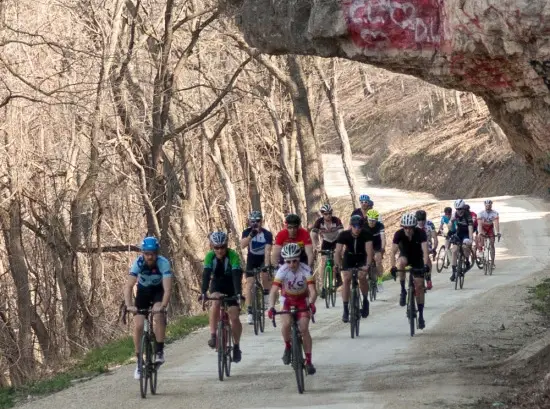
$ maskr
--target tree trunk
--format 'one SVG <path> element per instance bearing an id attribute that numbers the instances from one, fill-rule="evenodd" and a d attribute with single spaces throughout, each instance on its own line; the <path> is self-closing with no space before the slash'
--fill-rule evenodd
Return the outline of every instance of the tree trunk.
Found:
<path id="1" fill-rule="evenodd" d="M 459 117 L 463 117 L 463 111 L 461 101 L 461 96 L 460 98 L 461 92 L 457 90 L 454 91 L 455 96 L 455 100 L 457 109 L 457 116 Z"/>
<path id="2" fill-rule="evenodd" d="M 472 103 L 476 111 L 477 115 L 481 115 L 482 111 L 482 109 L 477 97 L 474 93 L 470 93 Z"/>
<path id="3" fill-rule="evenodd" d="M 366 98 L 370 95 L 374 94 L 374 91 L 370 83 L 367 72 L 366 73 L 366 68 L 362 66 L 359 66 L 359 68 L 361 80 L 364 96 Z"/>

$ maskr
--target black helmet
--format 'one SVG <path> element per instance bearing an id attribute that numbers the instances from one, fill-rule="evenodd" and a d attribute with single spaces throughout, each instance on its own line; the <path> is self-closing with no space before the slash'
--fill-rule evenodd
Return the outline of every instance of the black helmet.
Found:
<path id="1" fill-rule="evenodd" d="M 418 210 L 415 215 L 418 222 L 419 221 L 425 221 L 427 217 L 426 211 L 422 210 Z"/>
<path id="2" fill-rule="evenodd" d="M 295 214 L 288 214 L 285 219 L 287 226 L 300 226 L 301 224 L 301 220 L 299 216 Z"/>
<path id="3" fill-rule="evenodd" d="M 360 215 L 352 215 L 350 219 L 350 225 L 358 225 L 363 226 L 364 220 Z"/>
<path id="4" fill-rule="evenodd" d="M 466 211 L 468 211 L 469 213 L 470 209 L 470 205 L 466 204 L 465 207 Z"/>
<path id="5" fill-rule="evenodd" d="M 444 214 L 452 214 L 452 208 L 450 207 L 445 207 L 444 210 Z"/>

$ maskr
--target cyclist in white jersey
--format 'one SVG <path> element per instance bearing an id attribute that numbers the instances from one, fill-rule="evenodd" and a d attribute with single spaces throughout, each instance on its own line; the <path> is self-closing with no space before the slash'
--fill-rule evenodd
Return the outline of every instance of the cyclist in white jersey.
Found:
<path id="1" fill-rule="evenodd" d="M 438 240 L 436 231 L 435 226 L 431 220 L 427 220 L 427 216 L 426 211 L 422 210 L 418 210 L 416 213 L 417 227 L 425 231 L 427 237 L 428 253 L 433 256 L 436 254 L 436 250 L 438 246 Z M 433 285 L 431 279 L 432 259 L 428 256 L 428 264 L 430 271 L 426 276 L 427 278 L 426 282 L 428 290 L 432 289 Z"/>
<path id="2" fill-rule="evenodd" d="M 495 267 L 494 263 L 495 255 L 495 235 L 500 239 L 501 235 L 499 221 L 499 213 L 492 209 L 493 200 L 487 199 L 485 202 L 485 210 L 484 210 L 478 214 L 478 222 L 481 228 L 477 237 L 477 244 L 478 250 L 482 250 L 485 237 L 489 237 L 490 241 L 490 248 L 493 264 L 493 268 Z"/>

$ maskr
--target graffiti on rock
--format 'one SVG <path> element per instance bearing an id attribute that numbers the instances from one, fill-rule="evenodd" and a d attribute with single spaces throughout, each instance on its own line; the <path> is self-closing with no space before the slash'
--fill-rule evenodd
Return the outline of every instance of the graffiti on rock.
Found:
<path id="1" fill-rule="evenodd" d="M 548 88 L 550 91 L 550 61 L 540 61 L 532 60 L 531 59 L 530 64 L 538 75 L 542 78 L 544 83 Z"/>
<path id="2" fill-rule="evenodd" d="M 441 41 L 440 12 L 439 0 L 344 0 L 342 4 L 349 31 L 354 44 L 361 48 L 372 49 L 409 49 L 438 48 Z"/>
<path id="3" fill-rule="evenodd" d="M 506 67 L 508 63 L 505 58 L 501 57 L 495 58 L 478 58 L 466 57 L 463 55 L 453 55 L 451 59 L 450 69 L 452 74 L 463 78 L 464 82 L 471 85 L 486 89 L 499 89 L 512 87 L 513 83 L 508 74 L 502 70 L 502 67 Z"/>

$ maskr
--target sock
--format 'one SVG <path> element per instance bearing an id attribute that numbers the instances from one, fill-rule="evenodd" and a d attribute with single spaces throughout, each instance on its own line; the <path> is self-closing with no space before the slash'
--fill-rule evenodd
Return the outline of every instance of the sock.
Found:
<path id="1" fill-rule="evenodd" d="M 349 312 L 349 302 L 343 302 L 344 307 L 344 311 Z"/>
<path id="2" fill-rule="evenodd" d="M 363 294 L 362 297 L 363 295 L 363 304 L 368 304 L 369 300 L 368 299 L 368 295 Z"/>
<path id="3" fill-rule="evenodd" d="M 236 350 L 240 350 L 239 345 L 240 344 L 236 343 L 234 344 L 234 348 L 232 349 Z"/>
<path id="4" fill-rule="evenodd" d="M 134 353 L 136 354 L 136 357 L 139 362 L 140 356 L 139 352 Z"/>
<path id="5" fill-rule="evenodd" d="M 405 289 L 405 281 L 403 280 L 404 281 L 400 281 L 401 288 L 402 292 L 403 292 L 407 291 Z"/>
<path id="6" fill-rule="evenodd" d="M 306 359 L 306 364 L 311 364 L 311 362 L 312 354 L 310 353 L 305 353 Z"/>
<path id="7" fill-rule="evenodd" d="M 163 352 L 164 346 L 164 342 L 158 342 L 156 345 L 157 353 L 159 352 Z"/>
<path id="8" fill-rule="evenodd" d="M 290 341 L 284 341 L 285 345 L 285 349 L 287 349 L 287 350 L 291 349 L 291 345 Z"/>
<path id="9" fill-rule="evenodd" d="M 423 317 L 424 304 L 418 304 L 418 309 L 420 318 L 421 317 Z"/>

